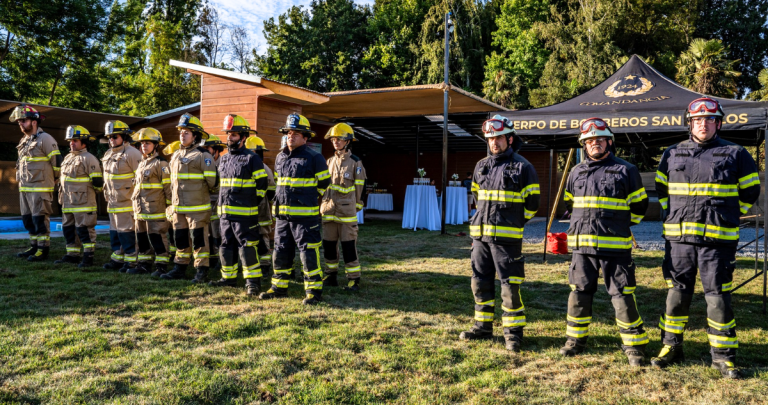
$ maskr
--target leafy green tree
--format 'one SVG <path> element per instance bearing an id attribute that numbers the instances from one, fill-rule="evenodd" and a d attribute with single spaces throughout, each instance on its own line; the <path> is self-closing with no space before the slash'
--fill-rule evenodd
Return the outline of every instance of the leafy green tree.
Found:
<path id="1" fill-rule="evenodd" d="M 698 38 L 692 41 L 688 50 L 680 55 L 677 65 L 678 72 L 676 78 L 680 84 L 694 91 L 705 94 L 724 97 L 733 97 L 737 91 L 737 78 L 742 74 L 734 69 L 738 61 L 727 59 L 728 49 L 720 40 L 706 40 Z"/>
<path id="2" fill-rule="evenodd" d="M 758 77 L 758 81 L 760 88 L 754 90 L 747 94 L 746 99 L 753 101 L 768 101 L 768 69 L 764 69 L 760 71 Z"/>

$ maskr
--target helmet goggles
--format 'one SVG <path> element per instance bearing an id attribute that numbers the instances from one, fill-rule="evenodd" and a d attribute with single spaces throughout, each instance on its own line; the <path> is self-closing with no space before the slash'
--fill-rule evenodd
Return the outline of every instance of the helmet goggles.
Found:
<path id="1" fill-rule="evenodd" d="M 482 126 L 482 132 L 497 132 L 502 131 L 505 127 L 512 128 L 512 127 L 502 120 L 496 119 L 489 119 L 484 122 Z"/>
<path id="2" fill-rule="evenodd" d="M 688 112 L 692 114 L 702 112 L 706 112 L 715 114 L 718 113 L 718 109 L 719 105 L 716 101 L 709 99 L 697 99 L 690 103 L 688 107 Z"/>
<path id="3" fill-rule="evenodd" d="M 580 132 L 583 133 L 589 132 L 592 127 L 596 130 L 601 131 L 607 130 L 608 126 L 605 121 L 599 118 L 589 118 L 582 122 L 580 126 Z"/>

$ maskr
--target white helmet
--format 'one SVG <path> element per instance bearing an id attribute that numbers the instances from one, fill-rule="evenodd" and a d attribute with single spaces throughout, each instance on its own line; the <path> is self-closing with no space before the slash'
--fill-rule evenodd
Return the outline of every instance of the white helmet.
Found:
<path id="1" fill-rule="evenodd" d="M 614 136 L 606 122 L 600 118 L 592 117 L 583 121 L 580 126 L 579 144 L 584 145 L 585 140 L 593 138 L 604 137 L 608 138 L 613 141 L 614 140 Z"/>
<path id="2" fill-rule="evenodd" d="M 482 130 L 484 133 L 485 138 L 490 138 L 508 134 L 517 135 L 513 125 L 512 121 L 507 118 L 497 114 L 490 119 L 485 121 L 482 126 Z"/>

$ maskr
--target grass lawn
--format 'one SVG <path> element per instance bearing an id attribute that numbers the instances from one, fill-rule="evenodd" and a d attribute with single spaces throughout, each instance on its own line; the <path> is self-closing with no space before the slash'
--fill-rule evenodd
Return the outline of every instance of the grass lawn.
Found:
<path id="1" fill-rule="evenodd" d="M 661 371 L 651 368 L 631 369 L 624 358 L 610 300 L 603 287 L 596 296 L 589 348 L 585 355 L 564 359 L 557 353 L 564 341 L 569 256 L 551 257 L 547 265 L 541 262 L 541 246 L 526 246 L 527 260 L 523 297 L 527 309 L 528 325 L 522 354 L 505 352 L 498 313 L 495 341 L 469 343 L 457 341 L 458 334 L 472 325 L 473 301 L 470 289 L 469 238 L 401 230 L 398 222 L 378 222 L 361 225 L 359 251 L 363 268 L 363 290 L 358 294 L 326 289 L 324 304 L 309 308 L 301 306 L 302 284 L 291 282 L 289 299 L 264 302 L 245 299 L 244 289 L 216 289 L 183 281 L 170 282 L 103 271 L 84 273 L 69 265 L 55 266 L 51 263 L 65 253 L 63 239 L 54 239 L 51 262 L 30 265 L 12 254 L 25 248 L 27 241 L 0 241 L 0 403 L 289 403 L 410 403 L 425 404 L 448 403 L 547 403 L 600 404 L 632 403 L 765 404 L 768 397 L 768 317 L 762 315 L 761 283 L 754 282 L 733 295 L 740 345 L 738 364 L 744 367 L 745 380 L 725 381 L 709 365 L 705 303 L 700 288 L 695 298 L 686 338 L 686 364 Z M 651 337 L 650 354 L 660 350 L 658 319 L 664 308 L 666 292 L 660 269 L 661 252 L 638 252 L 638 303 Z M 753 263 L 740 257 L 736 283 L 751 275 Z M 107 238 L 98 237 L 97 262 L 104 263 L 109 255 Z M 467 231 L 467 227 L 455 226 L 449 232 Z"/>

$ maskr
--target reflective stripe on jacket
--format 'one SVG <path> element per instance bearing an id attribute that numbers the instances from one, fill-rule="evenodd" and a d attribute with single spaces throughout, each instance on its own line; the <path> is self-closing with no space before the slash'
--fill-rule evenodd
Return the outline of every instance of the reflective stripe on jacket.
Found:
<path id="1" fill-rule="evenodd" d="M 742 147 L 717 137 L 709 142 L 700 144 L 691 140 L 685 141 L 666 149 L 662 156 L 656 175 L 656 187 L 661 205 L 668 213 L 664 225 L 664 238 L 670 241 L 714 245 L 737 245 L 739 237 L 740 215 L 745 213 L 757 201 L 760 191 L 760 185 L 756 165 L 751 155 Z"/>
<path id="2" fill-rule="evenodd" d="M 72 151 L 64 158 L 61 168 L 59 199 L 63 213 L 86 212 L 97 212 L 96 192 L 101 190 L 103 186 L 103 179 L 99 160 L 85 149 L 78 151 Z"/>
<path id="3" fill-rule="evenodd" d="M 233 221 L 248 219 L 258 220 L 259 204 L 265 196 L 268 185 L 267 175 L 261 158 L 251 150 L 243 147 L 236 149 L 230 149 L 228 153 L 222 156 L 218 166 L 219 182 L 218 217 Z"/>
<path id="4" fill-rule="evenodd" d="M 476 165 L 473 176 L 472 189 L 477 201 L 477 211 L 471 220 L 470 229 L 470 236 L 474 239 L 479 239 L 484 242 L 501 244 L 522 243 L 523 231 L 524 224 L 535 215 L 539 208 L 540 190 L 536 172 L 531 164 L 524 158 L 510 149 L 499 155 L 492 155 L 481 160 Z"/>
<path id="5" fill-rule="evenodd" d="M 297 220 L 319 215 L 318 197 L 321 197 L 330 183 L 330 174 L 326 163 L 321 154 L 303 145 L 291 151 L 286 147 L 278 154 L 275 164 L 276 194 L 273 209 L 273 217 L 288 220 Z"/>
<path id="6" fill-rule="evenodd" d="M 18 158 L 16 166 L 16 179 L 18 183 L 20 192 L 53 192 L 55 183 L 59 176 L 62 157 L 55 139 L 49 134 L 39 128 L 37 133 L 31 136 L 25 135 L 17 146 Z"/>
<path id="7" fill-rule="evenodd" d="M 123 145 L 108 150 L 104 155 L 102 159 L 104 182 L 104 192 L 105 198 L 108 204 L 108 213 L 133 212 L 133 207 L 131 197 L 133 194 L 133 181 L 136 171 L 142 158 L 141 152 L 129 144 L 124 143 Z"/>
<path id="8" fill-rule="evenodd" d="M 132 196 L 133 206 L 133 211 L 137 219 L 148 221 L 166 220 L 166 207 L 171 204 L 171 182 L 169 165 L 167 161 L 159 156 L 155 151 L 151 155 L 143 158 L 138 167 L 134 180 L 134 184 L 135 188 Z"/>
<path id="9" fill-rule="evenodd" d="M 366 172 L 360 159 L 349 151 L 336 151 L 333 157 L 327 160 L 327 164 L 331 177 L 331 183 L 322 198 L 321 211 L 323 221 L 343 223 L 357 223 L 357 212 L 363 208 L 362 196 L 365 184 Z"/>
<path id="10" fill-rule="evenodd" d="M 597 161 L 588 159 L 574 167 L 568 178 L 565 193 L 565 201 L 571 214 L 570 226 L 568 230 L 568 247 L 584 254 L 621 254 L 632 251 L 632 240 L 630 226 L 640 223 L 648 207 L 648 198 L 637 167 L 611 154 L 604 159 Z"/>
<path id="11" fill-rule="evenodd" d="M 211 190 L 214 190 L 218 183 L 218 177 L 213 158 L 208 151 L 193 143 L 187 147 L 182 147 L 173 154 L 170 161 L 172 201 L 173 211 L 181 214 L 207 211 L 211 210 L 210 198 Z"/>

